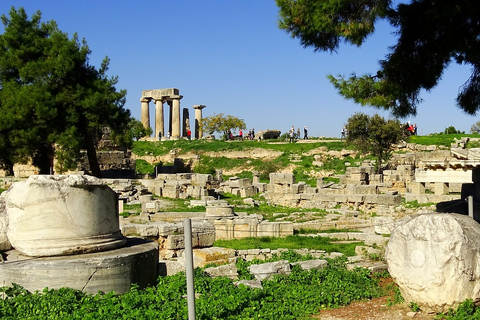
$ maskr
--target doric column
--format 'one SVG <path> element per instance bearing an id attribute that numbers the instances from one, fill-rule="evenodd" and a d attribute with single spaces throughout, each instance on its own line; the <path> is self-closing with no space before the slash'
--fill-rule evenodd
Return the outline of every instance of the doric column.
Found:
<path id="1" fill-rule="evenodd" d="M 150 100 L 151 99 L 142 97 L 140 100 L 141 102 L 141 123 L 143 124 L 144 128 L 150 128 L 149 106 L 149 104 Z"/>
<path id="2" fill-rule="evenodd" d="M 203 137 L 203 133 L 200 129 L 200 124 L 202 120 L 202 109 L 206 107 L 205 105 L 193 105 L 193 107 L 195 111 L 195 137 L 196 139 L 200 139 Z"/>
<path id="3" fill-rule="evenodd" d="M 155 120 L 155 137 L 160 139 L 165 136 L 164 135 L 164 117 L 163 104 L 163 100 L 161 99 L 156 99 L 155 102 L 156 107 Z"/>
<path id="4" fill-rule="evenodd" d="M 168 134 L 170 138 L 172 135 L 172 102 L 171 100 L 167 100 L 167 103 L 169 107 L 169 111 L 168 128 Z"/>
<path id="5" fill-rule="evenodd" d="M 187 137 L 187 131 L 190 130 L 189 117 L 189 112 L 188 108 L 183 108 L 182 126 L 182 137 Z"/>
<path id="6" fill-rule="evenodd" d="M 180 108 L 180 100 L 182 96 L 177 96 L 179 97 L 171 97 L 172 99 L 172 138 L 175 139 L 179 139 L 180 137 Z"/>

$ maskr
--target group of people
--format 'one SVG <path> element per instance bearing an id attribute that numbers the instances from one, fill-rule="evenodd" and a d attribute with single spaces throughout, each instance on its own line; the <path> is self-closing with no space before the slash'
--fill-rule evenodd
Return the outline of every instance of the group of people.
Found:
<path id="1" fill-rule="evenodd" d="M 232 135 L 232 131 L 230 129 L 227 131 L 227 135 L 226 139 L 229 140 L 233 140 L 237 137 L 238 137 L 239 140 L 243 140 L 244 138 L 242 129 L 239 129 L 239 135 L 237 136 L 234 136 L 234 132 Z M 246 138 L 249 140 L 253 140 L 255 136 L 255 129 L 250 129 Z"/>
<path id="2" fill-rule="evenodd" d="M 295 129 L 293 125 L 292 126 L 288 133 L 289 135 L 290 140 L 288 141 L 291 143 L 296 141 L 296 140 L 301 138 L 301 135 L 300 128 L 297 128 L 296 132 Z M 306 125 L 304 128 L 304 139 L 308 139 L 308 128 Z"/>
<path id="3" fill-rule="evenodd" d="M 409 120 L 405 125 L 405 128 L 407 135 L 417 135 L 417 125 L 415 124 L 411 124 Z"/>

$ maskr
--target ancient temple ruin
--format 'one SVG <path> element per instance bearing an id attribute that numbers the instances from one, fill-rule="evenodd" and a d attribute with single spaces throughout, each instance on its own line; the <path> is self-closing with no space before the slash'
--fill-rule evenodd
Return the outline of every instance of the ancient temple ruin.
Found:
<path id="1" fill-rule="evenodd" d="M 150 121 L 149 103 L 153 100 L 155 104 L 155 122 L 154 137 L 160 140 L 165 137 L 168 137 L 172 139 L 179 139 L 182 137 L 190 137 L 189 132 L 191 132 L 188 108 L 183 108 L 183 119 L 181 116 L 180 101 L 183 97 L 177 88 L 170 88 L 166 89 L 160 89 L 146 90 L 142 91 L 141 104 L 141 122 L 145 128 L 151 128 Z M 199 127 L 202 117 L 202 109 L 206 107 L 203 105 L 194 105 L 195 113 L 195 126 L 194 137 L 198 139 L 203 137 Z M 164 104 L 165 102 L 169 106 L 168 119 L 168 126 L 167 131 L 165 131 Z"/>

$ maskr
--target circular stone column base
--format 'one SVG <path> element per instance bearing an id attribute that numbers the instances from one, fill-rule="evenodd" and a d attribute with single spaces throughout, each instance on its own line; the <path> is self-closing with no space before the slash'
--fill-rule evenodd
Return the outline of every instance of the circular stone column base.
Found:
<path id="1" fill-rule="evenodd" d="M 4 263 L 0 264 L 0 286 L 10 286 L 15 282 L 31 292 L 41 291 L 45 288 L 56 289 L 67 287 L 80 290 L 88 293 L 95 294 L 101 291 L 106 293 L 112 291 L 118 294 L 122 294 L 129 291 L 133 283 L 137 284 L 142 288 L 155 284 L 157 278 L 158 258 L 158 243 L 137 238 L 127 238 L 126 245 L 121 248 L 102 252 L 64 256 L 34 258 L 11 252 Z"/>

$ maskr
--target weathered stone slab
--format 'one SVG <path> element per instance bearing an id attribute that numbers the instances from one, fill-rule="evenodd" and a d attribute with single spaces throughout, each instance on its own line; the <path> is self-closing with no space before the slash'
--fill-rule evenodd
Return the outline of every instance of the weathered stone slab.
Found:
<path id="1" fill-rule="evenodd" d="M 480 300 L 480 263 L 480 225 L 471 218 L 467 216 L 455 214 L 440 214 L 433 213 L 414 216 L 408 216 L 399 222 L 390 236 L 385 256 L 389 272 L 399 287 L 405 301 L 415 301 L 424 311 L 445 312 L 450 308 L 454 309 L 462 302 L 467 299 Z"/>
<path id="2" fill-rule="evenodd" d="M 472 170 L 451 170 L 453 169 L 447 170 L 429 170 L 415 169 L 415 182 L 427 182 L 461 183 L 472 183 Z"/>
<path id="3" fill-rule="evenodd" d="M 328 266 L 328 262 L 325 260 L 309 260 L 305 261 L 301 261 L 293 263 L 291 264 L 294 265 L 298 265 L 304 270 L 321 270 L 327 267 Z"/>
<path id="4" fill-rule="evenodd" d="M 233 283 L 236 286 L 244 285 L 253 289 L 263 289 L 263 287 L 261 283 L 261 281 L 255 280 L 241 280 Z"/>
<path id="5" fill-rule="evenodd" d="M 216 267 L 212 267 L 204 269 L 204 272 L 207 274 L 211 277 L 218 277 L 222 276 L 223 277 L 227 277 L 234 280 L 238 279 L 238 271 L 236 266 L 234 262 L 229 264 L 223 265 Z"/>
<path id="6" fill-rule="evenodd" d="M 269 263 L 258 264 L 249 266 L 248 268 L 250 272 L 256 279 L 261 281 L 269 279 L 275 275 L 284 275 L 289 274 L 291 270 L 290 263 L 285 260 L 278 261 Z"/>

